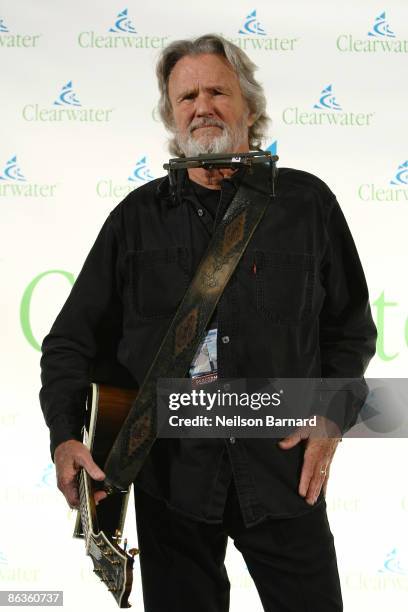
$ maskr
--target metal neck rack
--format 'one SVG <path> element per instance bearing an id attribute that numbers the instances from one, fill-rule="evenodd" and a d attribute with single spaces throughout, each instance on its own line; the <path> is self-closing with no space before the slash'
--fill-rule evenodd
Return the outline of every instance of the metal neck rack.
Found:
<path id="1" fill-rule="evenodd" d="M 254 152 L 225 153 L 217 154 L 205 154 L 193 157 L 187 157 L 171 158 L 168 163 L 163 164 L 163 168 L 168 172 L 170 187 L 173 197 L 176 198 L 177 184 L 177 171 L 181 169 L 196 168 L 201 168 L 209 170 L 220 168 L 236 169 L 242 167 L 248 167 L 250 172 L 253 164 L 269 164 L 270 193 L 273 198 L 275 195 L 275 182 L 277 174 L 276 162 L 280 158 L 268 151 L 256 151 Z"/>

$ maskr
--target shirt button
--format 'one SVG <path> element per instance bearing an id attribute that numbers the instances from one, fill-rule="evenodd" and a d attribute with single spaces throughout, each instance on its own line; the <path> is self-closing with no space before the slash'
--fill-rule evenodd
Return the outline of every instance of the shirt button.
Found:
<path id="1" fill-rule="evenodd" d="M 229 336 L 223 336 L 222 338 L 222 342 L 225 343 L 229 343 L 230 339 Z"/>
<path id="2" fill-rule="evenodd" d="M 199 216 L 203 216 L 204 212 L 203 209 L 199 208 L 197 211 Z"/>
<path id="3" fill-rule="evenodd" d="M 235 441 L 235 437 L 231 436 L 229 439 L 230 443 L 233 444 L 234 444 L 236 440 Z"/>

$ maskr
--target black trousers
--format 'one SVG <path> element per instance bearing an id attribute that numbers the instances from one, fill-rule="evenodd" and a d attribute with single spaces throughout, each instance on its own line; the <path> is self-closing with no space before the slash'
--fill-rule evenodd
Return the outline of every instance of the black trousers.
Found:
<path id="1" fill-rule="evenodd" d="M 228 536 L 232 538 L 235 546 L 242 554 L 266 612 L 339 612 L 343 610 L 341 591 L 333 536 L 328 522 L 325 504 L 300 517 L 281 519 L 268 519 L 247 529 L 242 520 L 235 487 L 232 481 L 229 490 L 222 524 L 210 524 L 192 520 L 168 509 L 165 504 L 135 487 L 134 492 L 144 605 L 145 612 L 225 612 L 229 610 L 230 584 L 224 562 Z"/>

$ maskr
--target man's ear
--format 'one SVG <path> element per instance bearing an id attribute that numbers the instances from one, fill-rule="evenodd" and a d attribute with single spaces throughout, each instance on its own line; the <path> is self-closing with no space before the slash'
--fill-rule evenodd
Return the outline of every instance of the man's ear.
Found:
<path id="1" fill-rule="evenodd" d="M 250 112 L 248 113 L 247 122 L 247 126 L 250 127 L 255 123 L 256 119 L 256 113 L 254 112 Z"/>

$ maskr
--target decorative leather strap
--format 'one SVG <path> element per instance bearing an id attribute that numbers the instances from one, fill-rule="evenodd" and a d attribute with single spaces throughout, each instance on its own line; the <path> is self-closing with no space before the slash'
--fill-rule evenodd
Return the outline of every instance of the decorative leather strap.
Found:
<path id="1" fill-rule="evenodd" d="M 233 199 L 213 235 L 207 249 L 164 337 L 160 346 L 109 454 L 104 467 L 106 478 L 103 484 L 109 493 L 125 489 L 134 481 L 157 436 L 156 385 L 159 378 L 182 378 L 186 376 L 197 349 L 202 339 L 211 316 L 223 291 L 235 269 L 267 207 L 273 199 L 274 185 L 271 190 L 269 166 L 262 164 L 252 166 L 247 170 Z"/>

